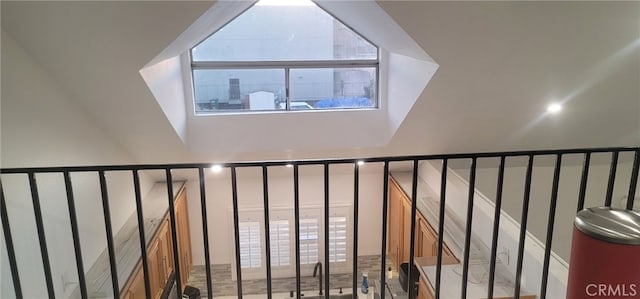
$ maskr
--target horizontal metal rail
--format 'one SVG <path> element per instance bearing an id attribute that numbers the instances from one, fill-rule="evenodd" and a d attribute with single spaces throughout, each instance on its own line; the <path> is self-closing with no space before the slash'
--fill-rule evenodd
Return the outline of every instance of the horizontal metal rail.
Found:
<path id="1" fill-rule="evenodd" d="M 140 164 L 118 165 L 82 166 L 38 167 L 0 168 L 0 173 L 5 174 L 46 173 L 51 173 L 67 171 L 72 172 L 117 171 L 144 170 L 187 169 L 196 169 L 202 167 L 206 168 L 216 165 L 223 167 L 232 167 L 237 168 L 271 166 L 285 166 L 295 164 L 299 166 L 333 164 L 351 164 L 359 162 L 373 163 L 380 162 L 397 162 L 417 160 L 428 160 L 486 158 L 493 158 L 502 156 L 511 157 L 534 155 L 536 156 L 561 154 L 566 155 L 573 154 L 606 153 L 615 151 L 622 152 L 632 152 L 640 150 L 640 147 L 614 147 L 610 148 L 585 148 L 558 150 L 509 151 L 499 152 L 471 153 L 449 154 L 419 155 L 360 158 L 332 159 L 314 159 L 294 161 L 290 160 L 258 161 L 235 162 L 225 163 L 187 163 L 165 164 Z"/>

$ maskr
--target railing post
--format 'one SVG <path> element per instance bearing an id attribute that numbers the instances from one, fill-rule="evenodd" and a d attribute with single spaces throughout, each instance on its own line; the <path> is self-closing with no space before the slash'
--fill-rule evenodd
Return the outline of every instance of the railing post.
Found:
<path id="1" fill-rule="evenodd" d="M 324 287 L 325 295 L 324 293 L 325 298 L 329 299 L 330 281 L 330 273 L 329 234 L 329 230 L 330 210 L 329 206 L 330 202 L 329 193 L 329 163 L 324 163 L 324 202 L 324 221 L 325 261 L 325 283 Z"/>
<path id="2" fill-rule="evenodd" d="M 408 290 L 407 292 L 408 298 L 414 298 L 415 292 L 414 286 L 412 283 L 413 279 L 412 270 L 414 264 L 415 246 L 415 237 L 417 206 L 418 168 L 418 160 L 413 160 L 412 184 L 411 201 L 411 215 L 409 251 L 409 257 L 407 274 L 407 278 Z"/>
<path id="3" fill-rule="evenodd" d="M 496 195 L 494 211 L 494 218 L 491 250 L 490 261 L 489 280 L 488 287 L 488 293 L 487 298 L 491 299 L 493 298 L 494 284 L 496 265 L 496 261 L 498 242 L 501 212 L 501 208 L 503 188 L 505 167 L 505 163 L 506 161 L 505 156 L 501 156 L 500 161 L 498 175 L 497 180 Z"/>
<path id="4" fill-rule="evenodd" d="M 612 202 L 614 187 L 617 170 L 618 159 L 619 157 L 619 152 L 615 150 L 612 154 L 610 169 L 608 184 L 607 188 L 605 201 L 604 205 L 608 207 L 610 207 Z"/>
<path id="5" fill-rule="evenodd" d="M 352 272 L 352 280 L 353 278 L 352 286 L 353 292 L 352 290 L 353 299 L 357 299 L 358 265 L 358 229 L 359 189 L 359 166 L 357 161 L 354 165 L 354 193 L 353 218 L 353 237 Z"/>
<path id="6" fill-rule="evenodd" d="M 12 237 L 5 199 L 4 191 L 2 187 L 2 183 L 0 179 L 0 217 L 2 221 L 3 232 L 6 246 L 14 289 L 14 293 L 16 296 L 16 298 L 23 298 L 20 279 L 17 264 Z"/>
<path id="7" fill-rule="evenodd" d="M 299 299 L 301 298 L 301 280 L 300 257 L 300 237 L 299 233 L 300 227 L 300 221 L 299 190 L 299 167 L 296 162 L 293 166 L 293 176 L 294 198 L 294 222 L 295 244 L 295 257 L 296 265 L 295 263 L 296 277 L 296 298 Z"/>
<path id="8" fill-rule="evenodd" d="M 236 266 L 237 286 L 237 295 L 238 299 L 242 299 L 243 294 L 242 285 L 242 276 L 240 248 L 239 235 L 239 216 L 238 205 L 237 182 L 237 178 L 236 169 L 233 165 L 231 168 L 232 198 L 233 209 L 234 227 L 234 241 L 236 250 L 235 251 Z"/>
<path id="9" fill-rule="evenodd" d="M 386 286 L 386 259 L 387 233 L 388 235 L 387 227 L 387 223 L 388 219 L 387 215 L 388 207 L 388 194 L 389 172 L 389 160 L 384 161 L 383 174 L 383 180 L 382 213 L 382 229 L 381 252 L 381 271 L 380 275 L 381 279 L 381 286 Z M 386 291 L 382 290 L 380 293 L 380 299 L 385 299 Z"/>
<path id="10" fill-rule="evenodd" d="M 138 225 L 138 231 L 140 242 L 140 246 L 142 261 L 142 266 L 144 278 L 145 294 L 147 298 L 151 298 L 151 293 L 147 252 L 146 239 L 144 227 L 144 220 L 142 203 L 142 199 L 140 187 L 140 183 L 138 170 L 133 170 L 133 175 L 134 189 L 136 209 L 136 213 Z"/>
<path id="11" fill-rule="evenodd" d="M 584 204 L 586 195 L 586 191 L 588 180 L 589 168 L 590 166 L 591 152 L 586 152 L 585 155 L 583 164 L 583 168 L 579 190 L 577 210 L 577 212 L 579 212 L 584 208 Z"/>
<path id="12" fill-rule="evenodd" d="M 106 231 L 107 245 L 109 257 L 109 262 L 111 274 L 111 280 L 114 298 L 120 298 L 120 293 L 117 269 L 115 253 L 115 248 L 114 244 L 113 235 L 110 212 L 108 193 L 105 174 L 104 170 L 101 170 L 97 173 L 99 174 L 99 178 L 101 194 L 105 225 Z"/>
<path id="13" fill-rule="evenodd" d="M 636 190 L 638 179 L 640 164 L 640 150 L 636 150 L 634 153 L 634 160 L 631 175 L 630 185 L 628 194 L 627 198 L 626 209 L 631 211 L 634 207 L 635 198 Z"/>
<path id="14" fill-rule="evenodd" d="M 272 283 L 271 264 L 270 235 L 269 198 L 268 175 L 268 170 L 266 165 L 262 165 L 263 191 L 264 220 L 265 230 L 265 248 L 267 287 L 267 298 L 270 299 L 272 298 Z"/>
<path id="15" fill-rule="evenodd" d="M 530 199 L 531 187 L 532 174 L 533 168 L 534 156 L 529 154 L 525 178 L 525 183 L 523 201 L 521 216 L 519 240 L 515 279 L 514 294 L 514 298 L 518 299 L 520 297 L 522 269 L 523 265 L 524 249 L 526 237 L 526 233 L 528 213 Z"/>
<path id="16" fill-rule="evenodd" d="M 472 222 L 474 202 L 475 190 L 476 167 L 477 163 L 477 158 L 473 156 L 470 171 L 470 175 L 468 192 L 467 215 L 466 221 L 465 240 L 464 257 L 463 262 L 462 285 L 461 298 L 466 299 L 467 293 L 467 287 L 469 264 L 470 248 L 472 228 Z"/>
<path id="17" fill-rule="evenodd" d="M 448 169 L 448 160 L 446 157 L 442 162 L 441 178 L 440 195 L 440 203 L 438 233 L 438 250 L 437 254 L 436 275 L 435 289 L 434 290 L 436 299 L 440 299 L 441 282 L 442 262 L 443 248 L 444 222 L 445 218 L 446 198 L 447 173 Z"/>
<path id="18" fill-rule="evenodd" d="M 542 276 L 540 296 L 541 299 L 546 299 L 546 294 L 548 279 L 548 275 L 553 236 L 553 232 L 558 193 L 559 182 L 562 160 L 562 154 L 557 154 L 557 158 L 554 173 L 552 187 L 552 191 L 550 203 L 547 233 L 545 248 L 544 261 L 542 271 Z M 617 160 L 617 153 L 614 155 L 616 156 L 615 160 Z"/>
<path id="19" fill-rule="evenodd" d="M 169 208 L 170 223 L 172 235 L 172 243 L 174 255 L 174 268 L 176 288 L 176 298 L 181 299 L 182 297 L 182 287 L 180 268 L 180 257 L 178 244 L 177 223 L 176 219 L 175 206 L 173 186 L 172 173 L 171 174 L 172 168 L 166 168 L 165 170 L 167 189 L 168 204 Z"/>
<path id="20" fill-rule="evenodd" d="M 88 298 L 86 282 L 84 268 L 83 264 L 81 246 L 80 239 L 78 229 L 77 214 L 76 213 L 75 202 L 70 175 L 68 171 L 63 172 L 63 173 L 67 198 L 68 209 L 75 254 L 76 262 L 76 266 L 78 275 L 80 291 L 82 298 Z"/>
<path id="21" fill-rule="evenodd" d="M 198 168 L 201 205 L 202 228 L 203 230 L 203 241 L 205 264 L 206 279 L 207 293 L 207 298 L 212 299 L 213 293 L 211 277 L 211 268 L 209 242 L 207 213 L 205 183 L 204 170 L 203 166 Z"/>

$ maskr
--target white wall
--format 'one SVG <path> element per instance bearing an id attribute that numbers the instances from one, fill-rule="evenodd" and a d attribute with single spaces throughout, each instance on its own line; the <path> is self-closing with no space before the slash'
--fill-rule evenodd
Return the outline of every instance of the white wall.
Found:
<path id="1" fill-rule="evenodd" d="M 216 174 L 208 171 L 206 181 L 207 210 L 211 264 L 226 264 L 232 262 L 234 253 L 229 245 L 229 239 L 233 240 L 233 227 L 229 227 L 229 211 L 232 207 L 231 180 L 227 168 L 221 173 Z M 382 207 L 382 169 L 376 165 L 363 165 L 360 172 L 359 207 L 359 255 L 380 255 Z M 238 169 L 238 208 L 263 208 L 263 203 L 261 170 L 253 168 L 251 169 Z M 270 207 L 293 207 L 293 168 L 278 167 L 269 169 L 269 199 Z M 187 186 L 194 265 L 204 265 L 204 258 L 200 203 L 199 186 L 197 181 L 189 181 Z M 323 205 L 324 200 L 323 169 L 318 166 L 300 166 L 300 206 Z M 332 166 L 329 179 L 331 204 L 353 203 L 353 166 L 344 166 Z"/>
<path id="2" fill-rule="evenodd" d="M 96 125 L 74 99 L 57 85 L 55 77 L 48 74 L 7 34 L 2 31 L 2 64 L 1 165 L 6 168 L 15 167 L 112 164 L 132 163 L 131 156 L 112 140 L 106 132 Z M 28 184 L 26 176 L 4 174 L 2 178 L 22 286 L 23 294 L 26 298 L 46 298 L 46 288 Z M 56 297 L 63 297 L 78 284 L 72 284 L 63 287 L 63 282 L 77 282 L 75 262 L 63 179 L 61 174 L 36 175 Z M 106 240 L 97 174 L 73 174 L 72 178 L 82 244 L 85 272 L 106 247 Z M 107 173 L 107 179 L 114 232 L 122 226 L 134 210 L 133 189 L 130 173 Z M 13 288 L 8 265 L 4 256 L 2 261 L 1 298 L 13 298 Z M 150 187 L 149 180 L 143 176 L 143 193 Z M 2 250 L 5 250 L 3 239 Z"/>
<path id="3" fill-rule="evenodd" d="M 575 164 L 575 159 L 565 157 L 560 174 L 552 250 L 567 262 L 569 261 L 573 223 L 575 217 L 582 170 L 582 164 Z M 546 240 L 546 234 L 554 168 L 552 164 L 543 162 L 538 157 L 535 161 L 532 177 L 531 193 L 527 223 L 527 230 L 542 241 Z M 517 221 L 521 222 L 521 216 L 526 168 L 522 163 L 517 163 L 520 165 L 507 167 L 505 173 L 502 207 L 504 211 Z M 585 207 L 603 206 L 608 183 L 610 165 L 597 160 L 605 160 L 594 156 L 595 162 L 591 164 L 585 199 Z M 627 159 L 622 159 L 625 154 L 621 154 L 621 159 L 616 174 L 613 197 L 613 205 L 619 205 L 622 198 L 627 196 L 632 166 L 632 162 Z M 497 168 L 478 168 L 476 178 L 476 189 L 495 202 L 497 172 Z M 464 177 L 468 179 L 468 170 L 456 171 Z"/>
<path id="4" fill-rule="evenodd" d="M 500 219 L 500 225 L 497 248 L 497 257 L 500 262 L 496 269 L 496 281 L 513 281 L 516 271 L 520 227 L 519 223 L 502 211 Z M 485 261 L 489 261 L 493 228 L 495 205 L 475 188 L 471 234 L 472 250 L 474 246 L 479 249 L 480 255 Z M 525 249 L 523 255 L 522 294 L 537 294 L 540 288 L 544 256 L 544 245 L 530 233 L 525 236 Z M 448 210 L 466 225 L 466 218 L 469 186 L 468 180 L 449 168 L 447 179 L 446 202 Z M 554 254 L 550 258 L 549 272 L 547 290 L 547 296 L 551 298 L 562 298 L 566 293 L 566 282 L 568 273 L 566 264 Z M 420 164 L 419 175 L 439 196 L 440 190 L 441 165 L 437 162 L 424 162 Z M 508 287 L 513 288 L 512 282 Z"/>

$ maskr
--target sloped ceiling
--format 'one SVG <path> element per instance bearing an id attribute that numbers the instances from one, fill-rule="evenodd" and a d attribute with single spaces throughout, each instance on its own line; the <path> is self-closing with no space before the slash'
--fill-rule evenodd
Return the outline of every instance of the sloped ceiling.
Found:
<path id="1" fill-rule="evenodd" d="M 640 2 L 467 2 L 379 1 L 379 5 L 441 66 L 388 145 L 376 148 L 342 148 L 338 144 L 334 150 L 300 151 L 281 150 L 242 153 L 216 152 L 197 154 L 189 152 L 166 119 L 138 72 L 147 63 L 156 56 L 213 4 L 205 1 L 59 2 L 1 1 L 2 28 L 18 42 L 86 111 L 104 129 L 143 163 L 305 158 L 494 151 L 502 150 L 640 145 Z M 544 114 L 546 105 L 554 99 L 564 101 L 564 111 L 552 117 Z"/>
<path id="2" fill-rule="evenodd" d="M 261 112 L 245 113 L 225 113 L 204 116 L 194 114 L 193 89 L 188 73 L 190 61 L 187 54 L 189 50 L 252 6 L 256 2 L 217 2 L 166 49 L 140 72 L 177 134 L 192 153 L 231 152 L 238 154 L 249 152 L 286 150 L 295 151 L 377 147 L 385 146 L 393 136 L 439 66 L 374 1 L 354 1 L 342 2 L 326 0 L 318 3 L 327 12 L 340 20 L 348 20 L 346 24 L 380 49 L 380 75 L 378 79 L 379 88 L 378 109 L 360 109 L 336 111 L 326 110 L 265 113 Z M 306 19 L 303 26 L 314 26 Z M 261 28 L 255 27 L 259 34 Z"/>

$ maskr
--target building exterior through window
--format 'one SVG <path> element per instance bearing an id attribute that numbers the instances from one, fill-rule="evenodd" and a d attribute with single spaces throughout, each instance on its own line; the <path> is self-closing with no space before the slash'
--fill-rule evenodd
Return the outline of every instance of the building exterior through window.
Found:
<path id="1" fill-rule="evenodd" d="M 335 109 L 358 109 L 378 107 L 378 75 L 379 55 L 377 47 L 309 0 L 288 1 L 283 5 L 266 0 L 262 0 L 214 33 L 191 50 L 192 74 L 194 89 L 194 108 L 197 115 L 225 112 L 239 112 Z"/>

